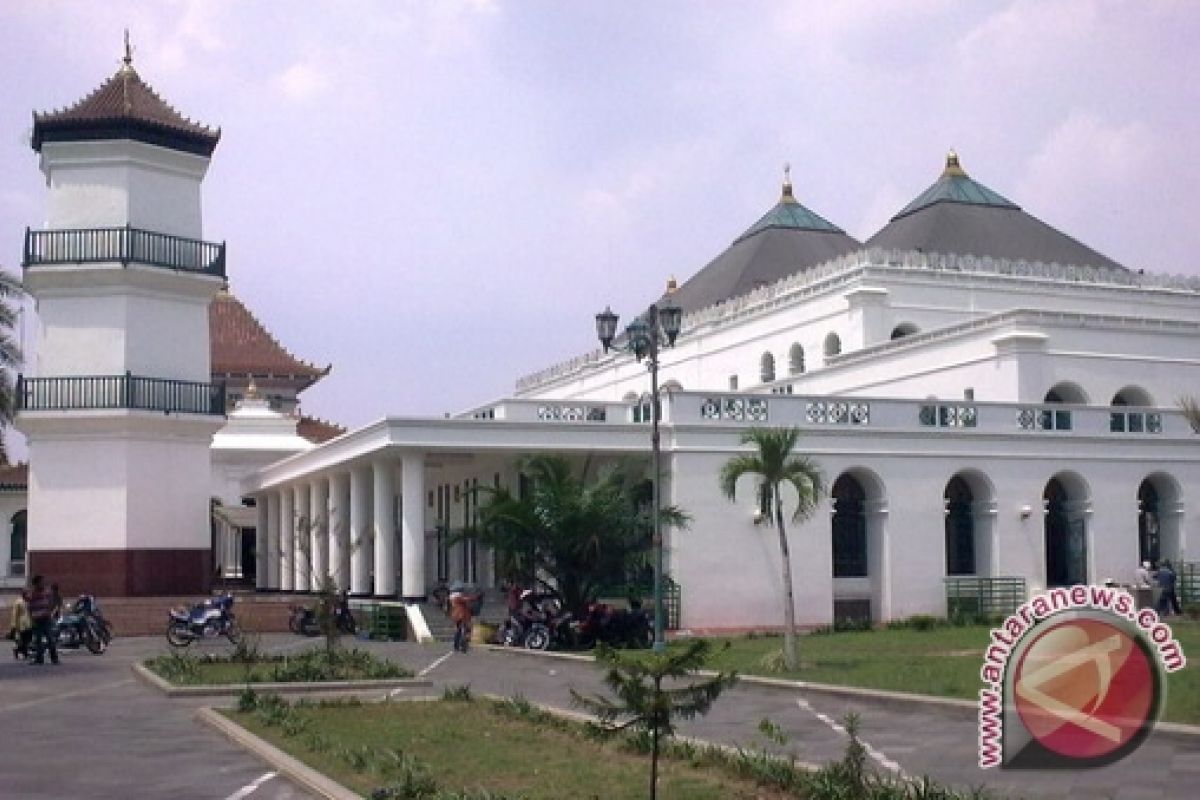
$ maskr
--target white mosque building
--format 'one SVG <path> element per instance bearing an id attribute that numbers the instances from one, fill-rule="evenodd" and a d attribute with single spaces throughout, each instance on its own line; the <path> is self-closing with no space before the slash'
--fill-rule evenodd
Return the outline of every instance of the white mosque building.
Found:
<path id="1" fill-rule="evenodd" d="M 1142 559 L 1187 562 L 1197 511 L 1188 490 L 1200 484 L 1200 437 L 1177 408 L 1179 397 L 1200 395 L 1200 280 L 1128 269 L 1039 220 L 967 174 L 953 152 L 939 177 L 875 235 L 860 243 L 800 203 L 786 177 L 779 201 L 717 257 L 662 298 L 684 310 L 678 342 L 661 354 L 663 498 L 693 515 L 691 529 L 667 533 L 666 568 L 679 593 L 678 626 L 698 630 L 767 627 L 780 621 L 779 547 L 761 519 L 750 481 L 733 504 L 720 495 L 716 475 L 749 426 L 797 426 L 832 490 L 814 518 L 789 528 L 799 621 L 812 625 L 850 616 L 879 620 L 948 612 L 951 594 L 965 592 L 985 607 L 1000 607 L 1045 586 L 1129 579 Z M 307 591 L 312 573 L 298 549 L 356 594 L 419 600 L 438 582 L 458 579 L 494 585 L 490 554 L 469 542 L 448 545 L 449 533 L 475 519 L 474 486 L 517 484 L 520 457 L 540 451 L 606 459 L 649 453 L 649 377 L 631 354 L 597 350 L 517 380 L 514 395 L 447 418 L 392 416 L 237 474 L 241 494 L 254 500 L 254 575 L 260 590 Z M 226 407 L 174 408 L 167 416 L 126 405 L 100 412 L 45 405 L 61 395 L 29 394 L 27 378 L 19 423 L 31 436 L 29 544 L 30 553 L 80 550 L 77 527 L 39 492 L 94 493 L 95 469 L 74 471 L 38 438 L 102 428 L 114 443 L 86 459 L 123 458 L 128 479 L 151 480 L 145 461 L 185 447 L 193 463 L 169 508 L 190 515 L 187 542 L 141 540 L 131 507 L 88 547 L 111 550 L 203 550 L 215 453 L 210 447 Z M 26 281 L 43 269 L 57 280 L 32 281 L 47 344 L 61 342 L 54 306 L 60 293 L 82 310 L 119 299 L 127 314 L 103 318 L 131 342 L 169 323 L 163 314 L 135 312 L 144 291 L 167 292 L 195 321 L 175 334 L 192 344 L 135 364 L 137 347 L 126 346 L 104 373 L 212 386 L 200 310 L 220 295 L 203 262 L 139 268 L 139 256 L 98 266 L 68 248 L 51 267 L 40 248 L 26 249 Z M 129 225 L 203 245 L 191 195 L 207 162 L 133 126 L 78 129 L 103 140 L 55 142 L 78 172 L 89 151 L 111 150 L 179 180 L 128 180 L 129 209 L 172 209 L 190 221 L 103 217 L 95 195 L 65 192 L 46 137 L 40 150 L 53 195 L 47 242 L 87 227 Z M 96 369 L 66 346 L 42 344 L 36 381 L 64 380 Z M 160 437 L 150 449 L 123 444 L 136 426 L 138 442 Z"/>

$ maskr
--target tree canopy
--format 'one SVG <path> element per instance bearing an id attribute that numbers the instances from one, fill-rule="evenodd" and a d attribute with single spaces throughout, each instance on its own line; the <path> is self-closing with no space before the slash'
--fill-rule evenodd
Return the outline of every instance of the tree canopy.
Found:
<path id="1" fill-rule="evenodd" d="M 482 505 L 478 527 L 462 532 L 491 547 L 496 553 L 497 574 L 531 588 L 536 581 L 552 586 L 568 609 L 580 613 L 603 585 L 625 582 L 630 574 L 647 565 L 651 547 L 653 520 L 649 486 L 639 465 L 627 462 L 603 466 L 592 480 L 588 480 L 590 461 L 576 474 L 569 459 L 554 454 L 528 457 L 521 465 L 524 491 L 482 487 L 476 491 L 490 498 Z M 673 507 L 662 510 L 662 525 L 687 526 L 687 516 Z"/>

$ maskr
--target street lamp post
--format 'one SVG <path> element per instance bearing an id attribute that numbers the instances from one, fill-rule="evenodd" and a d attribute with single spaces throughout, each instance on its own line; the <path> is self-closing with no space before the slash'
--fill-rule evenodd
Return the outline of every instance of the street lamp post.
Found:
<path id="1" fill-rule="evenodd" d="M 652 460 L 653 482 L 653 529 L 654 567 L 653 576 L 654 622 L 654 650 L 661 652 L 665 647 L 665 618 L 663 598 L 664 558 L 661 518 L 661 455 L 659 425 L 660 413 L 658 374 L 660 348 L 673 346 L 680 330 L 682 310 L 668 300 L 651 306 L 646 313 L 629 324 L 625 331 L 625 341 L 617 347 L 634 354 L 639 362 L 645 357 L 651 376 Z M 606 352 L 614 346 L 618 316 L 608 307 L 596 315 L 597 334 Z"/>

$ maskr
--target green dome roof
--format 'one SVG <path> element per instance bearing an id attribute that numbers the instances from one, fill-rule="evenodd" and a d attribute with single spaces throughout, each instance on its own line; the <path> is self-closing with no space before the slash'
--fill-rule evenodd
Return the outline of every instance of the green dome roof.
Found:
<path id="1" fill-rule="evenodd" d="M 961 167 L 957 155 L 953 150 L 947 156 L 946 167 L 939 179 L 892 218 L 893 221 L 940 202 L 947 202 L 1020 210 L 1018 206 L 994 191 L 969 177 Z"/>

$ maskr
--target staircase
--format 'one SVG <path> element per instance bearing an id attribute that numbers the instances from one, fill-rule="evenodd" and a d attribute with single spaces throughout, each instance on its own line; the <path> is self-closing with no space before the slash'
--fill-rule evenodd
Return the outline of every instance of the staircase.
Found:
<path id="1" fill-rule="evenodd" d="M 441 606 L 431 600 L 421 604 L 421 611 L 435 640 L 441 642 L 452 642 L 454 637 L 455 627 L 449 616 Z M 486 590 L 482 611 L 474 622 L 497 625 L 508 617 L 507 605 L 503 593 L 496 590 Z"/>

